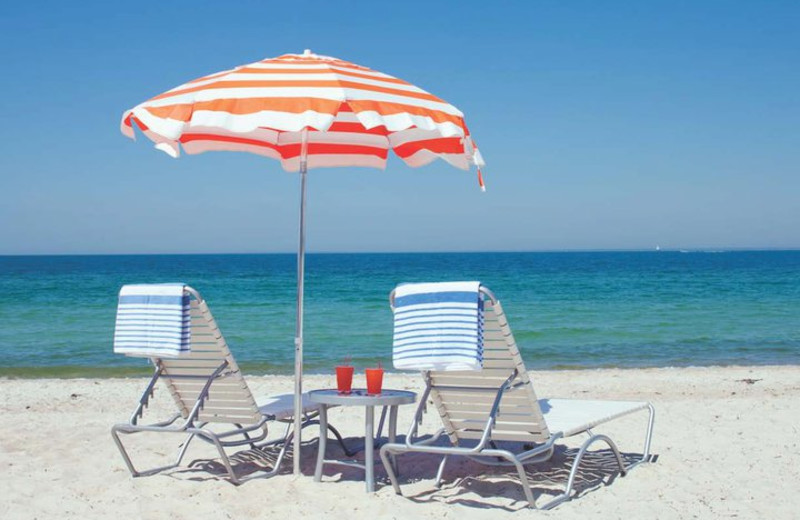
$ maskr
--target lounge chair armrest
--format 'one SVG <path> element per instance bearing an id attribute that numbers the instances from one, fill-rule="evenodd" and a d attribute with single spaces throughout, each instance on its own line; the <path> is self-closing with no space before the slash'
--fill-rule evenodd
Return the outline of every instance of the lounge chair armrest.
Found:
<path id="1" fill-rule="evenodd" d="M 155 363 L 155 369 L 153 375 L 146 388 L 139 400 L 139 403 L 129 419 L 129 424 L 136 425 L 139 419 L 143 417 L 144 409 L 148 407 L 150 399 L 153 397 L 155 385 L 163 370 L 163 366 L 159 363 Z M 162 424 L 170 424 L 177 418 L 172 418 L 172 420 Z"/>
<path id="2" fill-rule="evenodd" d="M 222 373 L 229 365 L 229 361 L 225 360 L 214 370 L 212 374 L 207 377 L 206 381 L 185 421 L 185 425 L 190 426 L 193 424 L 208 397 L 209 390 L 213 382 L 219 378 Z"/>
<path id="3" fill-rule="evenodd" d="M 181 414 L 179 412 L 172 415 L 169 419 L 151 424 L 141 425 L 136 422 L 128 423 L 132 426 L 144 428 L 162 428 L 167 427 L 171 425 L 181 418 Z"/>
<path id="4" fill-rule="evenodd" d="M 419 446 L 427 446 L 436 442 L 445 432 L 445 428 L 440 428 L 437 432 L 427 439 L 421 440 L 413 440 L 409 437 L 406 438 L 405 446 L 409 448 L 413 448 Z"/>
<path id="5" fill-rule="evenodd" d="M 425 390 L 419 400 L 415 414 L 406 436 L 406 446 L 413 446 L 413 441 L 417 436 L 418 432 L 418 428 L 422 421 L 422 415 L 426 409 L 427 399 L 429 397 L 431 389 L 429 377 L 426 377 L 427 385 Z"/>
<path id="6" fill-rule="evenodd" d="M 511 388 L 511 384 L 518 374 L 517 369 L 514 369 L 511 374 L 500 387 L 497 392 L 491 409 L 490 410 L 483 433 L 479 442 L 471 451 L 477 453 L 484 449 L 491 436 L 491 431 L 494 426 L 501 401 L 503 396 L 508 389 Z"/>

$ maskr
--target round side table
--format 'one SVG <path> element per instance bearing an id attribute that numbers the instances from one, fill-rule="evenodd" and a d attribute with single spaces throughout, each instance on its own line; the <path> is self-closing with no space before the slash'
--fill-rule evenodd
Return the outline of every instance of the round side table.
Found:
<path id="1" fill-rule="evenodd" d="M 311 390 L 308 395 L 310 401 L 321 405 L 319 414 L 320 428 L 320 437 L 318 454 L 314 480 L 320 483 L 324 464 L 331 464 L 343 465 L 362 468 L 365 472 L 366 492 L 374 492 L 375 487 L 374 468 L 374 449 L 375 443 L 374 434 L 374 408 L 378 406 L 389 407 L 388 441 L 394 443 L 396 436 L 397 410 L 400 405 L 415 403 L 416 396 L 414 392 L 399 390 L 385 389 L 379 394 L 373 395 L 367 394 L 365 389 L 354 389 L 350 394 L 340 394 L 337 389 Z M 348 461 L 325 459 L 325 454 L 327 442 L 327 409 L 331 406 L 365 406 L 365 453 L 364 464 Z"/>

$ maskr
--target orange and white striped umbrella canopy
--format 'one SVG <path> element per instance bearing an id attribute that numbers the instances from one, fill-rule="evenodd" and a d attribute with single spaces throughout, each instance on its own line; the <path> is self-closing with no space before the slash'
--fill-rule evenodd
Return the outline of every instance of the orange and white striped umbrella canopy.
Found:
<path id="1" fill-rule="evenodd" d="M 389 148 L 410 167 L 422 166 L 439 158 L 460 169 L 483 166 L 483 161 L 471 138 L 462 113 L 452 105 L 405 81 L 352 63 L 306 51 L 303 55 L 289 54 L 246 65 L 191 81 L 155 97 L 123 113 L 121 129 L 125 135 L 134 138 L 134 124 L 163 151 L 177 158 L 181 148 L 189 155 L 214 150 L 250 152 L 280 160 L 285 171 L 299 171 L 301 155 L 307 156 L 307 168 L 350 166 L 385 168 Z"/>

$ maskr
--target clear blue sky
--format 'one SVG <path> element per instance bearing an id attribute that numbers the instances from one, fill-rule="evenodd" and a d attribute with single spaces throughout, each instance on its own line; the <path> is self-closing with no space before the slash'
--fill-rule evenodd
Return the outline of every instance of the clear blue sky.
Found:
<path id="1" fill-rule="evenodd" d="M 359 169 L 314 170 L 309 177 L 308 251 L 443 251 L 692 248 L 800 248 L 800 2 L 677 1 L 363 2 L 301 2 L 16 2 L 4 4 L 0 18 L 3 76 L 0 82 L 0 254 L 48 253 L 289 252 L 296 250 L 298 191 L 297 176 L 282 171 L 277 162 L 247 154 L 210 153 L 173 160 L 143 139 L 133 143 L 117 131 L 124 109 L 188 80 L 237 65 L 307 48 L 399 76 L 460 107 L 487 161 L 487 193 L 479 192 L 475 176 L 439 163 L 412 171 L 395 158 L 386 171 Z"/>

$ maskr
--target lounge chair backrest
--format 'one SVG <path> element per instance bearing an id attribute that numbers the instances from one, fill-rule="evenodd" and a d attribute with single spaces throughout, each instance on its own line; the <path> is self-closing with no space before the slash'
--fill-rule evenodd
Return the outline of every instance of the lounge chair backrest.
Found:
<path id="1" fill-rule="evenodd" d="M 205 384 L 203 377 L 208 378 L 224 362 L 229 363 L 211 386 L 209 396 L 198 416 L 199 422 L 220 423 L 235 423 L 246 425 L 258 423 L 262 418 L 252 394 L 215 321 L 206 303 L 196 290 L 186 287 L 191 296 L 191 352 L 175 358 L 156 358 L 152 360 L 163 367 L 161 379 L 165 382 L 175 402 L 184 418 L 188 416 Z M 184 376 L 195 376 L 190 379 Z"/>
<path id="2" fill-rule="evenodd" d="M 487 297 L 484 306 L 484 340 L 483 369 L 479 371 L 430 371 L 431 398 L 442 419 L 446 433 L 455 445 L 460 440 L 481 438 L 498 389 L 516 369 L 517 373 L 511 385 L 515 389 L 507 391 L 503 397 L 491 436 L 493 441 L 515 441 L 537 443 L 546 441 L 550 435 L 531 382 L 500 303 Z"/>

